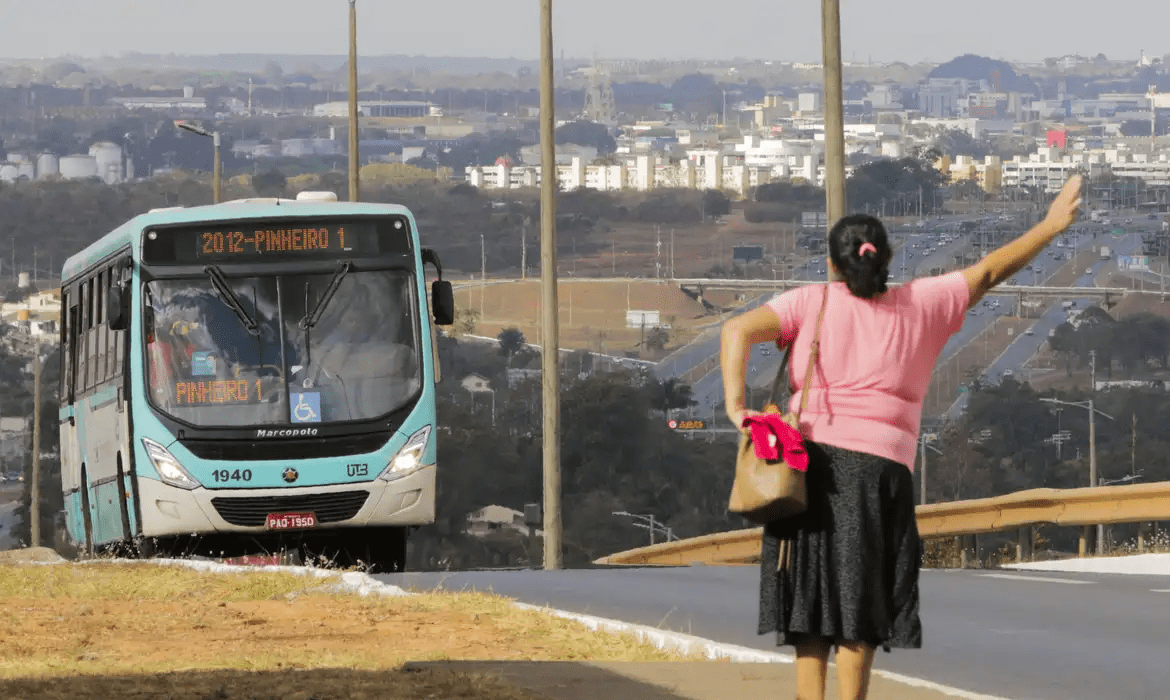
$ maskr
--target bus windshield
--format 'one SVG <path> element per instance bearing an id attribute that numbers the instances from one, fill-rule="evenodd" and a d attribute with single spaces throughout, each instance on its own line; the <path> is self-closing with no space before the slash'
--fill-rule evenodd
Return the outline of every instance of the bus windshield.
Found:
<path id="1" fill-rule="evenodd" d="M 271 276 L 225 277 L 214 267 L 205 278 L 157 279 L 146 285 L 144 298 L 145 338 L 151 402 L 162 411 L 189 424 L 207 427 L 326 423 L 375 419 L 401 407 L 417 393 L 421 380 L 416 338 L 417 310 L 411 273 L 400 271 L 350 271 L 346 268 L 323 273 Z"/>

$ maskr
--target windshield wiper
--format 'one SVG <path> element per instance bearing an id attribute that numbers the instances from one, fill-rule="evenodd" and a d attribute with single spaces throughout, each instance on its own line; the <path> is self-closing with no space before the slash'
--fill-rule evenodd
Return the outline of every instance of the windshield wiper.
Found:
<path id="1" fill-rule="evenodd" d="M 306 315 L 300 322 L 301 327 L 305 329 L 309 329 L 315 326 L 319 320 L 325 308 L 336 292 L 340 285 L 343 279 L 349 271 L 351 266 L 350 262 L 346 261 L 341 263 L 338 269 L 334 274 L 327 288 L 321 298 L 311 312 L 306 313 Z"/>
<path id="2" fill-rule="evenodd" d="M 205 266 L 204 272 L 209 276 L 213 288 L 220 300 L 234 312 L 250 334 L 259 335 L 258 325 L 243 307 L 239 298 L 229 286 L 220 269 L 216 265 Z"/>
<path id="3" fill-rule="evenodd" d="M 348 260 L 341 263 L 332 278 L 329 285 L 320 299 L 311 311 L 308 311 L 308 303 L 309 287 L 306 283 L 306 314 L 301 320 L 299 324 L 304 331 L 305 359 L 306 366 L 311 365 L 310 352 L 310 331 L 319 321 L 326 307 L 335 294 L 343 279 L 349 272 L 351 264 Z"/>

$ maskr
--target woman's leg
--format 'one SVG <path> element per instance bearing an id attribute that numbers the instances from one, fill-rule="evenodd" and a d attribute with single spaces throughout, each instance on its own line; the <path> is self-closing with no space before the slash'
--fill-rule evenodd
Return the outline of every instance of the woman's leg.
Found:
<path id="1" fill-rule="evenodd" d="M 828 639 L 818 638 L 807 638 L 796 643 L 797 700 L 823 700 L 825 693 L 828 659 L 830 651 L 830 643 Z"/>
<path id="2" fill-rule="evenodd" d="M 860 642 L 845 642 L 838 645 L 837 649 L 836 660 L 839 694 L 839 700 L 866 700 L 871 672 L 876 647 Z"/>

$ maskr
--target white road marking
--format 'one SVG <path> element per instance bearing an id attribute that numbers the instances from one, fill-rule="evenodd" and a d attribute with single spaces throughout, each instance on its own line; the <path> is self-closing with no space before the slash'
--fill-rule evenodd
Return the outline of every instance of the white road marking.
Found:
<path id="1" fill-rule="evenodd" d="M 1017 580 L 1058 583 L 1067 584 L 1093 584 L 1093 581 L 1088 581 L 1067 579 L 1006 574 L 979 574 L 983 577 Z"/>
<path id="2" fill-rule="evenodd" d="M 1170 593 L 1170 589 L 1151 589 L 1150 588 L 1151 592 L 1162 593 Z"/>

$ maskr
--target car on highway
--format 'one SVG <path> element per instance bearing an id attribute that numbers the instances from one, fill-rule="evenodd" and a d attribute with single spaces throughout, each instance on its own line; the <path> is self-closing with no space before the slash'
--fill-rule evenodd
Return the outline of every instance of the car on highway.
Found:
<path id="1" fill-rule="evenodd" d="M 1085 274 L 1089 275 L 1093 274 L 1093 271 L 1091 267 L 1090 268 L 1086 268 L 1085 273 Z"/>

